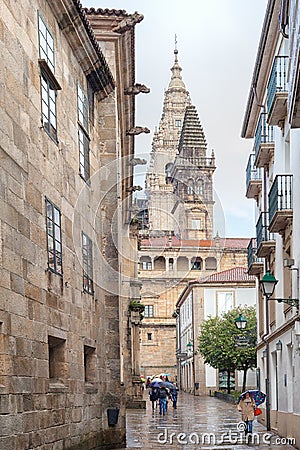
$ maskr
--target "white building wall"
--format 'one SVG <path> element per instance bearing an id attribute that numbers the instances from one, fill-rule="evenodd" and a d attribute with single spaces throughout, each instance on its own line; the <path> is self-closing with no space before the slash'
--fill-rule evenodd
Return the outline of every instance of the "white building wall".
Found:
<path id="1" fill-rule="evenodd" d="M 218 294 L 221 293 L 229 292 L 233 293 L 233 308 L 240 305 L 255 306 L 256 304 L 257 294 L 256 287 L 232 287 L 229 283 L 228 286 L 219 288 L 211 287 L 204 288 L 204 317 L 205 321 L 209 316 L 216 316 L 218 309 Z M 218 386 L 217 370 L 206 364 L 205 369 L 206 385 L 207 389 Z M 249 370 L 247 374 L 247 386 L 252 387 L 256 387 L 256 370 L 251 371 Z M 237 372 L 238 378 L 238 384 L 241 388 L 243 379 L 243 373 L 240 371 Z"/>

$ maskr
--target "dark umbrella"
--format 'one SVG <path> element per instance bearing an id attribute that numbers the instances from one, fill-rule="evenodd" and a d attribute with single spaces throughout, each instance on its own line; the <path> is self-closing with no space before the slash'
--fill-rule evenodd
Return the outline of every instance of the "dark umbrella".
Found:
<path id="1" fill-rule="evenodd" d="M 172 391 L 175 392 L 176 392 L 176 387 L 173 383 L 164 381 L 163 380 L 160 384 L 159 382 L 159 385 L 167 388 L 172 392 Z"/>
<path id="2" fill-rule="evenodd" d="M 153 381 L 155 382 L 151 382 L 149 386 L 153 388 L 156 388 L 161 386 L 161 382 Z"/>
<path id="3" fill-rule="evenodd" d="M 245 398 L 247 392 L 248 392 L 255 402 L 256 406 L 257 406 L 261 404 L 265 401 L 266 397 L 266 394 L 265 394 L 259 390 L 248 390 L 241 394 L 238 399 L 238 403 L 243 399 Z"/>

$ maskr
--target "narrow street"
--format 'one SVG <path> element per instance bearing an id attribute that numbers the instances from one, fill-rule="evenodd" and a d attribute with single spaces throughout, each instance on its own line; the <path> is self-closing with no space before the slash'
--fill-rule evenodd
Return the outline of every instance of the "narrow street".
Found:
<path id="1" fill-rule="evenodd" d="M 251 447 L 262 449 L 291 450 L 296 448 L 288 444 L 287 440 L 281 438 L 273 433 L 268 433 L 265 428 L 255 420 L 253 424 L 253 443 L 247 442 L 243 432 L 239 429 L 240 415 L 236 409 L 235 405 L 229 404 L 217 399 L 208 397 L 197 397 L 181 392 L 178 398 L 178 405 L 176 410 L 172 409 L 172 404 L 169 400 L 169 408 L 166 416 L 160 416 L 158 408 L 152 412 L 151 405 L 146 392 L 147 410 L 127 410 L 127 449 L 141 449 L 145 450 L 152 449 L 198 449 L 202 448 L 209 449 L 245 449 Z"/>

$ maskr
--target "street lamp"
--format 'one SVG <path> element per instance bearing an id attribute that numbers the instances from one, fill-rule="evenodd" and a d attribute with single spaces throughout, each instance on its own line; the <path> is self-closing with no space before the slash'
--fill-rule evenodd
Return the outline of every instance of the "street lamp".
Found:
<path id="1" fill-rule="evenodd" d="M 247 324 L 247 319 L 240 313 L 238 317 L 235 320 L 235 324 L 238 330 L 244 330 L 246 328 Z"/>
<path id="2" fill-rule="evenodd" d="M 278 282 L 274 276 L 269 272 L 271 271 L 267 271 L 265 275 L 263 277 L 260 282 L 261 288 L 262 286 L 263 295 L 266 296 L 269 301 L 270 298 L 273 294 L 275 287 Z"/>
<path id="3" fill-rule="evenodd" d="M 189 341 L 186 346 L 187 346 L 188 350 L 192 350 L 193 344 Z"/>
<path id="4" fill-rule="evenodd" d="M 278 302 L 279 303 L 283 303 L 281 302 L 288 304 L 289 306 L 296 307 L 298 311 L 299 309 L 299 299 L 287 298 L 278 298 L 272 299 L 271 296 L 273 295 L 275 287 L 278 282 L 278 280 L 269 272 L 271 271 L 267 271 L 263 278 L 261 279 L 260 284 L 262 288 L 263 294 L 267 299 L 268 300 L 274 300 Z"/>

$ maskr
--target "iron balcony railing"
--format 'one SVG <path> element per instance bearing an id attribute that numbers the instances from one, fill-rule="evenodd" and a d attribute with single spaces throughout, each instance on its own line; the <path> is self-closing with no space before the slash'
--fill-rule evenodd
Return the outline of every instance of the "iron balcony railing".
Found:
<path id="1" fill-rule="evenodd" d="M 269 81 L 267 89 L 267 109 L 268 113 L 270 112 L 275 96 L 277 92 L 287 92 L 287 78 L 288 60 L 288 56 L 277 56 L 274 60 Z"/>
<path id="2" fill-rule="evenodd" d="M 254 144 L 254 149 L 255 155 L 256 157 L 259 150 L 260 145 L 264 143 L 270 143 L 274 142 L 274 135 L 273 126 L 268 124 L 266 121 L 267 115 L 267 113 L 261 113 L 258 124 L 256 130 Z"/>
<path id="3" fill-rule="evenodd" d="M 261 180 L 261 173 L 260 169 L 255 167 L 254 164 L 255 158 L 255 154 L 250 154 L 246 170 L 246 185 L 247 191 L 251 181 L 256 181 Z"/>
<path id="4" fill-rule="evenodd" d="M 276 175 L 276 176 L 269 193 L 269 223 L 271 222 L 276 212 L 288 210 L 292 210 L 293 204 L 293 175 Z"/>
<path id="5" fill-rule="evenodd" d="M 256 233 L 257 239 L 256 237 L 257 244 L 257 248 L 259 248 L 260 244 L 264 241 L 268 241 L 273 240 L 275 239 L 273 233 L 270 233 L 268 228 L 269 224 L 269 217 L 268 212 L 262 212 L 260 215 L 256 225 Z"/>
<path id="6" fill-rule="evenodd" d="M 257 263 L 263 262 L 263 259 L 257 257 L 257 253 L 256 255 L 257 249 L 257 242 L 255 238 L 251 238 L 247 248 L 248 256 L 248 268 L 249 270 L 252 264 Z"/>

